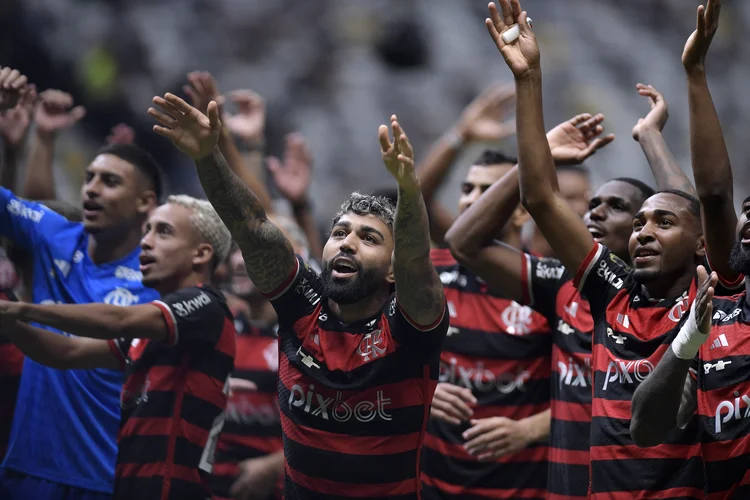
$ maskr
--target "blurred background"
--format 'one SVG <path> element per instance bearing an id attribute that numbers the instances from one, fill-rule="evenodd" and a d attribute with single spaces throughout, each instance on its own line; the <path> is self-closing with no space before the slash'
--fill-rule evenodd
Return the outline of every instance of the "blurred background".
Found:
<path id="1" fill-rule="evenodd" d="M 284 134 L 297 130 L 308 138 L 316 164 L 311 195 L 321 226 L 326 226 L 347 191 L 370 190 L 394 184 L 381 163 L 376 128 L 396 112 L 414 145 L 418 162 L 432 143 L 455 122 L 465 105 L 491 82 L 513 80 L 482 23 L 488 12 L 485 0 L 6 0 L 0 2 L 0 64 L 19 68 L 39 89 L 58 88 L 71 93 L 88 110 L 84 120 L 58 140 L 55 169 L 60 199 L 76 203 L 84 168 L 115 124 L 122 121 L 136 128 L 136 142 L 149 150 L 164 166 L 172 192 L 202 193 L 190 161 L 151 131 L 152 120 L 145 114 L 152 97 L 167 91 L 180 92 L 188 71 L 205 70 L 214 73 L 222 92 L 249 87 L 264 96 L 267 107 L 267 154 L 281 155 Z M 649 109 L 647 100 L 635 92 L 636 82 L 651 84 L 664 93 L 671 110 L 664 136 L 681 165 L 689 171 L 687 90 L 680 58 L 685 40 L 694 28 L 697 0 L 526 0 L 523 5 L 532 18 L 543 56 L 545 120 L 547 129 L 579 112 L 605 113 L 607 131 L 617 134 L 616 141 L 587 162 L 595 185 L 615 176 L 633 176 L 654 184 L 641 149 L 631 137 L 631 128 Z M 710 85 L 720 115 L 734 167 L 737 203 L 750 193 L 750 140 L 750 99 L 746 97 L 750 75 L 750 51 L 742 27 L 750 23 L 750 1 L 723 0 L 721 27 L 711 48 Z M 478 150 L 466 150 L 453 172 L 457 180 Z M 442 196 L 449 207 L 456 207 L 457 183 L 449 182 Z M 514 139 L 501 146 L 514 154 Z"/>

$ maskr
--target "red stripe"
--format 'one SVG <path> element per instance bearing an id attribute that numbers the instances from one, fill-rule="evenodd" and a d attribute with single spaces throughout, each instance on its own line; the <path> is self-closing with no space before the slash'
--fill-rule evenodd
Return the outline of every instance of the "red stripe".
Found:
<path id="1" fill-rule="evenodd" d="M 403 308 L 396 298 L 397 307 L 406 320 L 416 329 L 422 332 L 428 332 L 436 328 L 442 321 L 446 313 L 446 308 L 447 302 L 443 300 L 442 308 L 440 313 L 437 317 L 437 319 L 430 324 L 426 325 L 422 325 L 417 322 L 411 318 Z"/>
<path id="2" fill-rule="evenodd" d="M 386 455 L 406 452 L 415 450 L 419 445 L 419 433 L 413 433 L 396 436 L 355 436 L 343 434 L 338 434 L 308 427 L 295 423 L 281 413 L 282 428 L 286 437 L 307 447 L 339 453 L 354 455 L 358 454 L 368 456 Z"/>
<path id="3" fill-rule="evenodd" d="M 559 421 L 572 422 L 578 422 L 589 423 L 591 420 L 591 416 L 592 408 L 591 404 L 578 403 L 568 402 L 556 400 L 552 400 L 550 404 L 552 418 Z"/>
<path id="4" fill-rule="evenodd" d="M 533 416 L 549 409 L 549 402 L 546 401 L 541 403 L 524 405 L 508 405 L 498 406 L 486 405 L 478 406 L 473 408 L 474 412 L 472 418 L 479 419 L 501 416 L 517 420 Z"/>
<path id="5" fill-rule="evenodd" d="M 583 287 L 584 283 L 581 283 L 581 280 L 591 264 L 596 257 L 598 251 L 600 247 L 600 243 L 594 242 L 592 248 L 581 263 L 577 271 L 573 280 L 573 284 L 575 288 L 579 290 Z"/>
<path id="6" fill-rule="evenodd" d="M 712 442 L 703 442 L 702 446 L 704 458 L 707 462 L 719 462 L 750 454 L 750 436 L 745 435 L 731 440 Z"/>
<path id="7" fill-rule="evenodd" d="M 164 491 L 169 491 L 170 482 L 173 478 L 195 483 L 202 484 L 200 473 L 197 467 L 187 467 L 164 462 L 155 462 L 146 464 L 133 463 L 125 464 L 117 464 L 116 469 L 116 475 L 123 478 L 163 476 L 164 478 L 162 489 L 162 499 Z"/>
<path id="8" fill-rule="evenodd" d="M 164 319 L 167 326 L 167 339 L 166 341 L 168 345 L 174 346 L 176 341 L 176 327 L 173 316 L 170 309 L 167 305 L 159 301 L 155 301 L 151 303 L 158 307 L 161 311 Z"/>
<path id="9" fill-rule="evenodd" d="M 295 255 L 295 265 L 289 276 L 275 289 L 267 293 L 260 292 L 268 301 L 273 300 L 279 298 L 283 294 L 296 278 L 300 269 L 300 265 L 299 258 Z"/>
<path id="10" fill-rule="evenodd" d="M 184 378 L 190 361 L 188 355 L 183 355 L 179 371 L 177 373 L 178 376 L 175 384 L 176 390 L 176 395 L 172 419 L 172 431 L 169 437 L 167 447 L 166 461 L 171 464 L 174 462 L 174 456 L 180 420 L 181 409 L 185 393 Z M 168 500 L 170 492 L 171 481 L 173 468 L 167 470 L 161 493 L 161 500 Z"/>
<path id="11" fill-rule="evenodd" d="M 344 483 L 318 478 L 311 477 L 301 473 L 291 468 L 286 463 L 286 472 L 292 481 L 311 491 L 332 496 L 338 495 L 353 498 L 387 498 L 391 496 L 413 494 L 419 490 L 415 487 L 418 485 L 418 480 L 410 479 L 398 482 L 375 484 L 360 484 Z M 377 477 L 376 473 L 373 478 Z"/>
<path id="12" fill-rule="evenodd" d="M 238 476 L 239 472 L 239 464 L 236 462 L 216 462 L 213 464 L 213 468 L 212 475 L 218 477 L 234 477 Z M 213 500 L 216 500 L 215 496 Z"/>
<path id="13" fill-rule="evenodd" d="M 118 348 L 114 339 L 108 339 L 107 342 L 108 346 L 115 357 L 119 365 L 121 370 L 125 371 L 127 360 L 123 356 L 122 351 Z"/>
<path id="14" fill-rule="evenodd" d="M 448 456 L 459 460 L 479 462 L 476 457 L 469 455 L 465 450 L 463 445 L 450 443 L 443 440 L 439 437 L 428 433 L 425 437 L 424 442 L 424 446 L 442 455 Z M 521 450 L 516 453 L 500 457 L 491 461 L 494 463 L 499 464 L 518 462 L 543 462 L 547 461 L 547 447 L 539 446 L 540 447 L 526 448 Z M 489 463 L 487 460 L 481 463 Z"/>
<path id="15" fill-rule="evenodd" d="M 592 446 L 590 450 L 591 456 L 591 461 L 604 461 L 637 459 L 674 459 L 687 460 L 691 458 L 701 456 L 701 449 L 700 444 L 688 445 L 678 445 L 662 444 L 654 447 L 640 448 L 635 445 L 603 446 Z"/>
<path id="16" fill-rule="evenodd" d="M 511 312 L 511 316 L 519 316 L 513 308 L 526 308 L 510 300 L 489 295 L 485 293 L 472 293 L 448 287 L 444 289 L 445 297 L 456 307 L 456 316 L 449 319 L 452 327 L 476 330 L 493 335 L 507 336 L 511 327 L 515 328 L 516 325 L 506 323 L 503 317 L 507 316 L 506 311 Z M 543 335 L 547 336 L 550 332 L 550 327 L 545 317 L 533 310 L 529 310 L 529 315 L 524 325 L 526 330 L 522 336 L 526 338 L 536 335 Z"/>
<path id="17" fill-rule="evenodd" d="M 712 500 L 721 500 L 735 498 L 733 494 L 737 488 L 750 485 L 750 470 L 748 470 L 740 481 L 734 484 L 728 491 L 720 492 L 715 492 L 707 495 L 705 499 Z"/>
<path id="18" fill-rule="evenodd" d="M 256 451 L 266 454 L 270 454 L 283 448 L 282 440 L 280 436 L 246 436 L 229 433 L 222 431 L 217 445 L 218 449 L 225 450 L 231 448 L 240 447 L 249 451 Z"/>
<path id="19" fill-rule="evenodd" d="M 8 344 L 0 345 L 0 376 L 5 376 L 9 375 L 16 376 L 21 375 L 24 357 L 23 352 L 10 342 Z"/>
<path id="20" fill-rule="evenodd" d="M 435 267 L 446 267 L 455 265 L 457 262 L 451 253 L 449 249 L 439 248 L 433 248 L 430 252 L 430 257 Z"/>
<path id="21" fill-rule="evenodd" d="M 592 404 L 592 417 L 604 417 L 623 420 L 630 420 L 632 415 L 631 410 L 631 401 L 627 400 L 607 400 L 599 398 L 595 398 Z"/>
<path id="22" fill-rule="evenodd" d="M 237 333 L 235 328 L 233 319 L 225 316 L 219 339 L 213 348 L 217 351 L 233 358 L 236 356 L 236 341 Z"/>
<path id="23" fill-rule="evenodd" d="M 750 356 L 750 335 L 747 334 L 747 325 L 740 323 L 723 323 L 721 324 L 712 326 L 709 336 L 701 348 L 700 357 L 702 361 L 712 361 L 730 356 Z M 714 341 L 718 339 L 724 333 L 728 346 L 721 345 L 711 348 Z M 732 360 L 733 365 L 738 361 Z M 744 306 L 739 305 L 740 309 Z"/>
<path id="24" fill-rule="evenodd" d="M 592 493 L 591 500 L 636 500 L 671 499 L 685 497 L 700 499 L 704 499 L 704 494 L 703 489 L 697 488 L 682 487 L 680 488 L 672 488 L 658 491 L 644 490 L 638 490 L 619 492 L 612 492 Z"/>
<path id="25" fill-rule="evenodd" d="M 590 454 L 588 450 L 568 450 L 549 446 L 548 460 L 554 463 L 568 465 L 590 465 Z"/>
<path id="26" fill-rule="evenodd" d="M 521 264 L 521 278 L 522 304 L 527 306 L 533 302 L 533 298 L 530 291 L 532 287 L 531 288 L 530 278 L 528 274 L 530 263 L 530 257 L 524 252 L 520 252 Z"/>
<path id="27" fill-rule="evenodd" d="M 588 498 L 588 496 L 583 496 L 563 495 L 551 493 L 547 493 L 546 500 L 584 500 Z"/>
<path id="28" fill-rule="evenodd" d="M 224 388 L 225 382 L 214 378 L 197 370 L 189 370 L 185 376 L 184 389 L 193 396 L 211 404 L 223 410 L 226 406 L 228 397 L 224 392 Z"/>
<path id="29" fill-rule="evenodd" d="M 477 488 L 470 488 L 451 484 L 433 477 L 428 476 L 422 473 L 422 481 L 427 485 L 433 486 L 441 491 L 450 495 L 482 496 L 488 498 L 502 499 L 511 498 L 545 498 L 547 493 L 545 489 L 499 489 Z"/>

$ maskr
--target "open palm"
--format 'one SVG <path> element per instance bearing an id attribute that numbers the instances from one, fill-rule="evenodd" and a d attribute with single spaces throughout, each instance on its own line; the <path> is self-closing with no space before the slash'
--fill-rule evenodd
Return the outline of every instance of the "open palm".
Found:
<path id="1" fill-rule="evenodd" d="M 527 14 L 522 9 L 519 0 L 499 0 L 502 13 L 498 11 L 494 3 L 489 5 L 490 18 L 486 19 L 485 23 L 493 40 L 516 78 L 523 76 L 540 67 L 540 54 L 536 39 L 531 29 L 527 23 Z M 519 38 L 511 43 L 506 44 L 502 38 L 502 33 L 515 24 L 519 24 Z"/>
<path id="2" fill-rule="evenodd" d="M 170 139 L 179 150 L 196 160 L 203 158 L 211 154 L 218 141 L 221 128 L 218 105 L 214 100 L 208 104 L 208 116 L 203 114 L 175 95 L 168 93 L 163 98 L 158 96 L 153 98 L 153 103 L 161 109 L 148 108 L 148 114 L 157 120 L 161 125 L 154 125 L 153 130 L 158 134 Z"/>
<path id="3" fill-rule="evenodd" d="M 708 0 L 706 8 L 702 5 L 698 7 L 697 12 L 696 30 L 690 36 L 685 45 L 682 57 L 682 61 L 684 68 L 688 71 L 698 70 L 703 68 L 706 56 L 712 40 L 718 28 L 721 6 L 720 0 Z"/>
<path id="4" fill-rule="evenodd" d="M 613 134 L 601 137 L 604 130 L 601 124 L 604 120 L 602 113 L 594 116 L 584 112 L 558 125 L 547 133 L 547 138 L 551 152 L 556 164 L 579 164 L 598 150 L 615 140 Z"/>
<path id="5" fill-rule="evenodd" d="M 383 162 L 388 170 L 396 179 L 399 183 L 409 179 L 413 180 L 415 175 L 414 166 L 414 155 L 412 147 L 406 135 L 397 120 L 397 115 L 391 115 L 391 128 L 394 139 L 392 143 L 390 140 L 387 125 L 381 125 L 379 128 L 379 137 Z"/>

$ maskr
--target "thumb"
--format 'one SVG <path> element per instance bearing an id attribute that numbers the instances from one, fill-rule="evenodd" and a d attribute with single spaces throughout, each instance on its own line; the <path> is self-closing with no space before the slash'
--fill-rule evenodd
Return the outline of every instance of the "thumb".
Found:
<path id="1" fill-rule="evenodd" d="M 70 116 L 72 120 L 77 121 L 81 119 L 85 116 L 86 112 L 86 110 L 84 106 L 76 106 L 69 112 L 69 116 Z"/>
<path id="2" fill-rule="evenodd" d="M 216 101 L 213 100 L 209 103 L 207 112 L 211 129 L 215 130 L 221 128 L 221 124 L 220 120 L 219 115 L 218 105 Z"/>

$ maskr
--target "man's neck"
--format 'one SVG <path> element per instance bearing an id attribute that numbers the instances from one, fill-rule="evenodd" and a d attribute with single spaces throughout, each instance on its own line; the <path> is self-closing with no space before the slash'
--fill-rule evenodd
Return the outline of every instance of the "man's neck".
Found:
<path id="1" fill-rule="evenodd" d="M 746 294 L 745 301 L 746 303 L 750 304 L 750 276 L 746 276 L 744 281 Z"/>
<path id="2" fill-rule="evenodd" d="M 356 303 L 350 304 L 340 304 L 328 298 L 328 304 L 331 310 L 343 324 L 348 325 L 366 319 L 371 318 L 381 311 L 387 302 L 390 296 L 390 292 L 384 289 L 379 291 L 364 299 Z"/>
<path id="3" fill-rule="evenodd" d="M 88 246 L 88 254 L 93 263 L 98 265 L 119 260 L 131 253 L 139 244 L 142 236 L 140 231 L 132 231 L 119 237 L 111 233 L 94 235 L 89 233 Z"/>
<path id="4" fill-rule="evenodd" d="M 676 279 L 663 276 L 652 282 L 642 285 L 642 289 L 647 297 L 652 300 L 658 300 L 673 299 L 682 296 L 685 292 L 689 290 L 692 283 L 695 277 L 692 273 L 688 275 L 684 275 Z"/>

